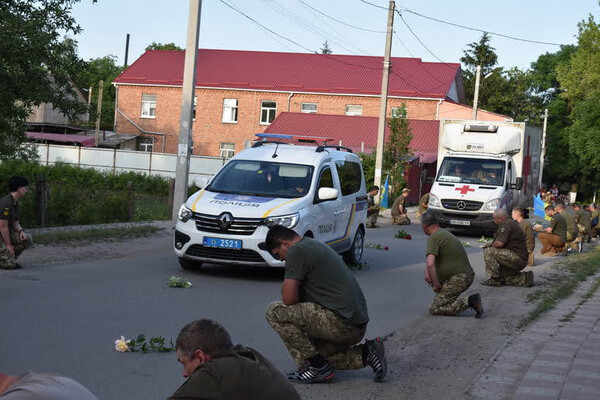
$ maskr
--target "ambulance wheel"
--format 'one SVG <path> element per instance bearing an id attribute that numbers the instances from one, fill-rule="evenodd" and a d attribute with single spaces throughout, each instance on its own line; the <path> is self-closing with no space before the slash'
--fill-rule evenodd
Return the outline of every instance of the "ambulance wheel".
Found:
<path id="1" fill-rule="evenodd" d="M 202 262 L 196 261 L 189 259 L 181 257 L 179 257 L 179 263 L 182 269 L 189 270 L 197 270 L 201 268 Z"/>
<path id="2" fill-rule="evenodd" d="M 348 265 L 352 265 L 360 263 L 362 259 L 364 243 L 364 230 L 360 226 L 355 235 L 351 248 L 343 254 L 343 258 Z"/>

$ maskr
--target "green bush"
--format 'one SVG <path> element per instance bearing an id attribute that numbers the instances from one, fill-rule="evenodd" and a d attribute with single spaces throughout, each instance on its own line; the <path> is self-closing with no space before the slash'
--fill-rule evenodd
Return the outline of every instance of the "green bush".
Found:
<path id="1" fill-rule="evenodd" d="M 48 226 L 86 225 L 117 222 L 124 222 L 128 221 L 127 208 L 130 194 L 127 185 L 129 181 L 133 182 L 134 202 L 134 221 L 170 219 L 171 210 L 168 205 L 169 181 L 163 177 L 131 172 L 117 173 L 80 168 L 62 163 L 51 166 L 43 166 L 38 164 L 15 161 L 11 161 L 0 164 L 0 194 L 8 193 L 8 179 L 14 175 L 22 175 L 29 180 L 30 193 L 19 201 L 19 217 L 24 227 L 38 227 L 36 219 L 36 178 L 39 174 L 45 176 L 49 196 L 48 197 Z"/>

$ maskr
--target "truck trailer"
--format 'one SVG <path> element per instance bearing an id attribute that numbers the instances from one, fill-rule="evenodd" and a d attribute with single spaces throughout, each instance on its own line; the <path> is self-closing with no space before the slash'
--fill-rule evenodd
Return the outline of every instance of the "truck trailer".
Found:
<path id="1" fill-rule="evenodd" d="M 540 128 L 516 122 L 462 120 L 440 120 L 437 173 L 429 197 L 428 210 L 434 213 L 442 227 L 473 230 L 489 233 L 497 230 L 492 218 L 493 211 L 498 208 L 503 208 L 509 211 L 517 207 L 530 207 L 538 190 L 542 133 Z"/>

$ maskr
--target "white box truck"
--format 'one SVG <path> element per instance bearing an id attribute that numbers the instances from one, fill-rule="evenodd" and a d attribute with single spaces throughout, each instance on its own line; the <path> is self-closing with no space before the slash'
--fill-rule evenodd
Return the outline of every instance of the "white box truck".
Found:
<path id="1" fill-rule="evenodd" d="M 513 122 L 464 120 L 440 120 L 440 126 L 438 150 L 437 173 L 429 197 L 428 209 L 435 213 L 441 226 L 456 229 L 480 230 L 487 233 L 495 232 L 496 226 L 492 219 L 493 210 L 503 207 L 509 211 L 516 207 L 528 207 L 532 205 L 533 197 L 537 192 L 540 167 L 541 139 L 541 129 L 524 123 Z"/>

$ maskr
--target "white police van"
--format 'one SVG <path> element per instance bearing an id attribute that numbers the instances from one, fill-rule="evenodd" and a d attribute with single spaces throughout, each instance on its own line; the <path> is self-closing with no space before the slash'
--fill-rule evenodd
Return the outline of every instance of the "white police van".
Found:
<path id="1" fill-rule="evenodd" d="M 294 229 L 299 235 L 312 237 L 326 243 L 343 256 L 347 263 L 359 263 L 362 258 L 367 208 L 366 186 L 360 158 L 349 149 L 338 146 L 316 145 L 299 145 L 283 142 L 283 138 L 302 142 L 331 139 L 271 134 L 257 134 L 262 140 L 233 157 L 211 180 L 207 186 L 190 197 L 179 209 L 174 242 L 174 249 L 183 269 L 198 268 L 202 263 L 235 264 L 254 266 L 283 266 L 283 262 L 276 259 L 265 249 L 265 238 L 269 227 L 277 224 Z"/>

